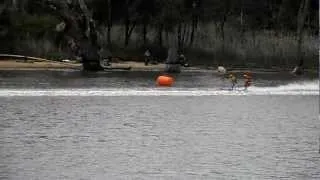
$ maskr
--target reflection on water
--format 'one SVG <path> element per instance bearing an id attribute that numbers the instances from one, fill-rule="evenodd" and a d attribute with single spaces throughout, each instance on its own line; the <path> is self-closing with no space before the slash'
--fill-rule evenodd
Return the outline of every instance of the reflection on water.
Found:
<path id="1" fill-rule="evenodd" d="M 320 127 L 318 116 L 319 108 L 317 92 L 320 83 L 312 78 L 300 79 L 283 76 L 281 80 L 270 74 L 256 75 L 256 84 L 247 92 L 232 92 L 222 89 L 225 85 L 222 79 L 210 73 L 190 73 L 178 75 L 175 87 L 164 89 L 154 87 L 154 80 L 158 73 L 142 72 L 138 73 L 124 72 L 84 75 L 78 72 L 53 72 L 41 74 L 32 72 L 23 74 L 22 72 L 0 73 L 0 179 L 50 179 L 54 180 L 59 179 L 320 179 L 319 131 Z M 283 93 L 287 96 L 278 96 Z"/>

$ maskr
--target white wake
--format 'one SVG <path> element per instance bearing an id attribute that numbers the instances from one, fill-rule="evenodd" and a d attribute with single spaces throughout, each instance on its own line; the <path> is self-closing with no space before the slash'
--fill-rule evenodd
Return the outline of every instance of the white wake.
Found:
<path id="1" fill-rule="evenodd" d="M 319 95 L 319 80 L 315 81 L 308 81 L 293 83 L 285 85 L 281 85 L 276 87 L 260 87 L 252 86 L 246 91 L 241 88 L 237 90 L 232 91 L 228 90 L 223 90 L 220 88 L 155 88 L 138 88 L 134 89 L 128 88 L 113 88 L 99 89 L 95 88 L 85 89 L 32 89 L 0 89 L 0 97 L 23 96 L 203 96 L 226 95 Z"/>

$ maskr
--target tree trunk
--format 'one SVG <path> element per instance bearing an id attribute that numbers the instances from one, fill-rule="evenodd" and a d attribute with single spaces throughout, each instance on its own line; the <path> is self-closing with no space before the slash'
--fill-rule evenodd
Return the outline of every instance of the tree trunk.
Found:
<path id="1" fill-rule="evenodd" d="M 252 43 L 255 48 L 256 42 L 256 29 L 252 29 L 251 31 L 252 35 L 252 41 L 253 39 Z"/>
<path id="2" fill-rule="evenodd" d="M 111 36 L 112 20 L 112 13 L 111 0 L 108 0 L 108 15 L 107 30 L 107 42 L 110 49 L 111 47 Z"/>
<path id="3" fill-rule="evenodd" d="M 221 38 L 223 42 L 225 39 L 225 34 L 224 30 L 226 17 L 224 15 L 224 17 L 221 23 L 220 24 L 220 28 Z"/>
<path id="4" fill-rule="evenodd" d="M 277 15 L 276 24 L 276 36 L 278 36 L 280 30 L 281 33 L 282 29 L 281 22 L 284 15 L 286 11 L 286 7 L 291 3 L 291 0 L 282 0 L 282 2 Z"/>
<path id="5" fill-rule="evenodd" d="M 170 73 L 180 73 L 181 71 L 181 66 L 179 62 L 178 63 L 178 59 L 177 56 L 178 58 L 177 49 L 174 47 L 172 47 L 168 49 L 168 56 L 166 60 L 165 72 Z"/>
<path id="6" fill-rule="evenodd" d="M 196 18 L 197 17 L 193 16 L 192 23 L 192 27 L 191 31 L 190 40 L 189 46 L 191 47 L 194 41 L 194 34 L 197 24 Z"/>
<path id="7" fill-rule="evenodd" d="M 161 24 L 159 25 L 158 34 L 158 40 L 159 46 L 162 46 L 163 44 L 162 37 L 163 25 Z"/>
<path id="8" fill-rule="evenodd" d="M 183 47 L 186 41 L 187 25 L 187 23 L 184 23 L 183 30 L 182 39 L 182 41 Z"/>
<path id="9" fill-rule="evenodd" d="M 244 42 L 244 34 L 245 30 L 244 25 L 244 11 L 243 4 L 243 0 L 241 0 L 241 2 L 240 7 L 241 5 L 240 14 L 240 38 L 242 45 Z"/>
<path id="10" fill-rule="evenodd" d="M 130 22 L 128 25 L 127 31 L 128 29 L 127 33 L 126 31 L 125 47 L 127 47 L 129 43 L 130 38 L 134 28 L 135 28 L 136 22 L 133 22 L 130 28 Z"/>
<path id="11" fill-rule="evenodd" d="M 195 28 L 193 23 L 192 25 L 191 33 L 190 37 L 190 41 L 189 46 L 192 47 L 194 39 L 194 34 Z"/>
<path id="12" fill-rule="evenodd" d="M 222 45 L 222 52 L 224 52 L 225 48 L 225 35 L 224 28 L 225 22 L 223 22 L 225 21 L 221 22 L 221 30 L 220 28 L 221 33 Z"/>
<path id="13" fill-rule="evenodd" d="M 85 39 L 83 40 L 85 41 L 83 45 L 82 46 L 82 53 L 81 51 L 83 68 L 86 71 L 98 71 L 103 70 L 103 68 L 100 63 L 100 56 L 99 54 L 100 46 L 98 42 L 98 37 L 94 21 L 91 17 L 91 13 L 90 13 L 84 0 L 78 0 L 78 2 L 86 21 L 85 24 L 87 24 L 87 31 L 89 35 L 89 41 Z"/>
<path id="14" fill-rule="evenodd" d="M 177 39 L 178 37 L 178 50 L 181 50 L 182 48 L 182 44 L 181 39 L 182 41 L 181 32 L 182 27 L 181 23 L 179 23 L 178 28 Z"/>
<path id="15" fill-rule="evenodd" d="M 244 25 L 243 14 L 243 9 L 241 6 L 240 15 L 240 27 L 242 32 L 244 28 L 243 29 Z"/>
<path id="16" fill-rule="evenodd" d="M 297 57 L 299 62 L 298 65 L 299 66 L 301 67 L 303 64 L 302 51 L 301 46 L 302 48 L 303 36 L 303 31 L 305 22 L 309 7 L 310 3 L 310 0 L 301 0 L 300 5 L 300 6 L 297 18 L 297 40 L 298 44 L 297 51 Z"/>
<path id="17" fill-rule="evenodd" d="M 128 11 L 126 15 L 125 26 L 125 44 L 124 44 L 126 48 L 129 45 L 129 41 L 134 28 L 135 28 L 136 22 L 134 22 L 136 21 L 132 22 L 132 26 L 131 23 L 131 22 L 129 18 L 129 13 Z M 129 26 L 131 25 L 131 27 Z"/>
<path id="18" fill-rule="evenodd" d="M 85 21 L 87 29 L 85 33 L 86 33 L 87 36 L 89 36 L 90 31 L 89 22 L 93 19 L 90 17 L 92 17 L 89 11 L 85 2 L 85 0 L 78 0 L 78 3 L 80 7 L 82 12 L 81 12 L 84 16 L 86 20 L 86 23 Z"/>
<path id="19" fill-rule="evenodd" d="M 50 7 L 52 4 L 58 8 L 53 8 L 55 14 L 61 18 L 66 24 L 65 28 L 61 32 L 64 36 L 68 38 L 68 42 L 70 42 L 70 48 L 72 49 L 73 53 L 78 55 L 82 57 L 83 70 L 92 71 L 98 71 L 103 69 L 100 63 L 100 57 L 98 52 L 100 46 L 97 40 L 97 34 L 94 22 L 91 18 L 91 16 L 84 1 L 83 0 L 73 1 L 73 3 L 69 4 L 65 1 L 48 1 Z"/>
<path id="20" fill-rule="evenodd" d="M 178 51 L 181 51 L 182 49 L 182 25 L 180 21 L 177 28 L 177 40 L 178 42 L 179 43 L 175 44 L 168 49 L 168 56 L 166 60 L 165 72 L 170 73 L 180 73 L 181 71 L 181 65 L 179 62 L 178 55 Z"/>
<path id="21" fill-rule="evenodd" d="M 128 7 L 126 7 L 125 23 L 125 40 L 124 45 L 126 48 L 129 43 L 129 27 L 130 23 L 129 16 Z"/>
<path id="22" fill-rule="evenodd" d="M 227 16 L 227 14 L 224 14 L 222 20 L 220 24 L 220 30 L 222 42 L 222 52 L 224 52 L 225 48 L 225 29 L 224 29 Z"/>
<path id="23" fill-rule="evenodd" d="M 169 33 L 167 29 L 165 30 L 166 44 L 168 47 L 170 45 L 169 40 Z"/>
<path id="24" fill-rule="evenodd" d="M 191 33 L 191 29 L 192 27 L 188 24 L 187 23 L 186 28 L 185 43 L 186 44 L 190 44 Z"/>
<path id="25" fill-rule="evenodd" d="M 147 43 L 147 24 L 146 19 L 145 17 L 143 24 L 143 44 L 146 45 Z"/>

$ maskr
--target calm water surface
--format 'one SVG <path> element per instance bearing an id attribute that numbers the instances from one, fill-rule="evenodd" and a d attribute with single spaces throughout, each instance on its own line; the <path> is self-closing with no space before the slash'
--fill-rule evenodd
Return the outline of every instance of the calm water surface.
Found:
<path id="1" fill-rule="evenodd" d="M 90 74 L 62 71 L 43 72 L 3 71 L 0 76 L 0 179 L 136 179 L 320 179 L 320 166 L 319 139 L 320 133 L 319 110 L 319 83 L 314 76 L 298 78 L 283 74 L 255 74 L 255 87 L 244 94 L 231 94 L 219 89 L 227 86 L 226 81 L 210 73 L 184 73 L 176 77 L 177 81 L 173 88 L 161 89 L 154 87 L 154 80 L 158 74 L 153 72 L 121 72 Z M 280 92 L 284 95 L 274 95 Z"/>

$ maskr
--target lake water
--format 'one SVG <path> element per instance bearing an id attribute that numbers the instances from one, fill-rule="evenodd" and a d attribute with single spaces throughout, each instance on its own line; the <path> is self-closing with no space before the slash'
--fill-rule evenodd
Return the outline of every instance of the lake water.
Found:
<path id="1" fill-rule="evenodd" d="M 159 88 L 154 85 L 159 72 L 119 72 L 85 73 L 74 71 L 0 71 L 0 179 L 51 179 L 208 179 L 320 179 L 320 151 L 319 90 L 319 82 L 317 74 L 295 77 L 285 73 L 264 73 L 254 74 L 254 86 L 247 91 L 242 90 L 243 79 L 239 78 L 239 86 L 236 91 L 228 91 L 229 82 L 218 75 L 208 72 L 184 72 L 175 76 L 176 82 L 172 88 Z"/>

